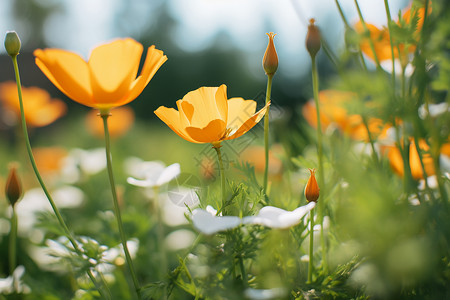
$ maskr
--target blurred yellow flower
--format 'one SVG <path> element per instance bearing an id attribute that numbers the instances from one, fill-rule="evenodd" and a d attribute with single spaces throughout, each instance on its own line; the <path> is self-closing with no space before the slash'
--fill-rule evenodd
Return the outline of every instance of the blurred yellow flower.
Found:
<path id="1" fill-rule="evenodd" d="M 234 139 L 243 135 L 260 121 L 268 107 L 269 103 L 255 114 L 257 102 L 250 100 L 245 100 L 242 98 L 235 98 L 227 99 L 226 88 L 226 84 L 219 87 L 202 87 L 187 94 L 182 99 L 177 101 L 178 111 L 174 109 L 161 106 L 154 113 L 176 133 L 185 140 L 195 143 L 219 143 L 224 140 Z"/>
<path id="2" fill-rule="evenodd" d="M 160 67 L 167 59 L 161 50 L 157 50 L 154 45 L 148 48 L 147 55 L 140 75 L 136 78 L 142 54 L 144 48 L 141 44 L 130 38 L 116 40 L 112 42 L 98 46 L 91 53 L 88 62 L 75 53 L 59 49 L 38 49 L 34 51 L 37 65 L 53 84 L 73 100 L 84 105 L 106 111 L 112 108 L 124 105 L 134 100 L 143 90 Z"/>
<path id="3" fill-rule="evenodd" d="M 240 155 L 239 160 L 242 162 L 246 162 L 252 165 L 257 173 L 263 173 L 265 169 L 265 148 L 262 146 L 256 145 L 246 148 Z M 283 163 L 279 157 L 283 154 L 283 150 L 282 146 L 278 144 L 273 144 L 269 150 L 269 174 L 275 176 L 276 180 L 277 179 L 281 178 Z"/>
<path id="4" fill-rule="evenodd" d="M 361 116 L 357 114 L 348 114 L 346 107 L 357 95 L 351 92 L 332 90 L 324 90 L 319 92 L 320 116 L 321 125 L 324 131 L 330 126 L 334 126 L 343 132 L 347 134 L 353 139 L 357 140 L 368 141 L 368 133 Z M 391 126 L 385 124 L 382 120 L 375 118 L 368 118 L 368 125 L 372 138 L 382 138 L 386 136 L 387 131 Z M 314 100 L 310 100 L 302 107 L 302 113 L 307 122 L 312 126 L 317 128 L 317 117 Z"/>
<path id="5" fill-rule="evenodd" d="M 59 147 L 37 147 L 32 149 L 36 164 L 38 168 L 42 175 L 46 176 L 47 175 L 55 175 L 59 173 L 63 167 L 64 163 L 64 159 L 69 155 L 66 149 Z"/>
<path id="6" fill-rule="evenodd" d="M 370 36 L 370 40 L 367 38 L 363 38 L 360 42 L 360 47 L 362 52 L 367 55 L 370 59 L 375 60 L 374 54 L 371 48 L 370 41 L 372 41 L 376 55 L 379 61 L 392 60 L 392 56 L 390 38 L 390 34 L 388 28 L 386 27 L 379 28 L 374 25 L 366 23 L 367 28 Z M 425 12 L 425 7 L 423 7 L 413 11 L 413 15 L 417 16 L 418 20 L 415 32 L 416 37 L 418 40 L 418 35 L 422 29 Z M 405 56 L 409 53 L 414 52 L 416 47 L 413 45 L 408 45 L 406 49 L 404 44 L 398 44 L 398 47 L 394 47 L 394 58 L 400 58 L 398 50 L 400 50 L 401 56 Z M 411 12 L 412 6 L 403 14 L 402 19 L 405 25 L 409 25 L 411 21 Z M 365 30 L 362 23 L 359 21 L 354 25 L 356 32 L 363 34 Z M 431 4 L 427 12 L 431 13 Z M 397 21 L 398 26 L 402 26 L 400 21 Z M 394 45 L 397 44 L 394 40 Z"/>
<path id="7" fill-rule="evenodd" d="M 48 125 L 52 123 L 66 113 L 67 108 L 65 103 L 58 99 L 52 99 L 47 91 L 44 90 L 37 87 L 22 87 L 22 96 L 24 104 L 24 112 L 27 125 L 31 127 L 40 127 Z M 16 83 L 11 81 L 12 82 L 5 82 L 0 84 L 0 97 L 5 109 L 11 111 L 16 116 L 18 121 L 20 118 L 20 108 Z"/>
<path id="8" fill-rule="evenodd" d="M 424 178 L 423 170 L 418 152 L 417 152 L 414 140 L 411 140 L 409 151 L 409 161 L 412 177 L 417 180 Z M 387 146 L 382 149 L 386 152 L 391 166 L 396 173 L 402 177 L 404 176 L 404 169 L 403 160 L 402 156 L 398 147 L 392 146 Z M 422 161 L 424 165 L 427 176 L 435 175 L 435 170 L 433 160 L 429 152 L 430 148 L 425 140 L 419 140 L 419 148 L 422 152 Z M 441 149 L 441 154 L 448 155 L 450 144 L 444 144 Z"/>
<path id="9" fill-rule="evenodd" d="M 133 109 L 128 107 L 120 107 L 114 109 L 112 117 L 108 118 L 108 123 L 109 133 L 111 137 L 118 137 L 123 135 L 130 130 L 133 124 L 135 119 L 135 115 Z M 90 132 L 95 136 L 100 137 L 104 137 L 104 128 L 103 124 L 102 119 L 98 117 L 98 111 L 92 110 L 87 113 L 85 121 L 86 126 L 89 132 Z"/>

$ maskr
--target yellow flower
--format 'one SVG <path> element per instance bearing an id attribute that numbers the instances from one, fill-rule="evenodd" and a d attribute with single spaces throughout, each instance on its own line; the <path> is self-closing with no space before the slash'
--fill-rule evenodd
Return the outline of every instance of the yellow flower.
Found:
<path id="1" fill-rule="evenodd" d="M 154 113 L 176 133 L 185 140 L 195 143 L 210 143 L 217 144 L 224 140 L 234 139 L 243 135 L 260 121 L 268 107 L 270 103 L 256 113 L 256 102 L 252 100 L 245 100 L 242 98 L 235 98 L 227 99 L 226 88 L 226 84 L 219 87 L 202 87 L 185 95 L 182 99 L 177 101 L 178 111 L 174 109 L 161 106 Z"/>
<path id="2" fill-rule="evenodd" d="M 67 108 L 65 103 L 58 99 L 52 99 L 47 91 L 44 90 L 37 87 L 22 87 L 22 94 L 23 98 L 25 119 L 29 127 L 40 127 L 48 125 L 52 123 L 66 113 Z M 20 108 L 18 96 L 17 86 L 15 82 L 6 82 L 1 84 L 0 85 L 0 99 L 3 103 L 6 109 L 12 111 L 20 120 Z"/>
<path id="3" fill-rule="evenodd" d="M 120 107 L 114 109 L 114 116 L 108 120 L 108 127 L 109 133 L 111 137 L 119 137 L 123 135 L 130 130 L 133 124 L 135 119 L 135 115 L 133 109 L 129 107 Z M 104 128 L 103 123 L 101 118 L 98 118 L 98 114 L 96 110 L 92 110 L 87 113 L 85 121 L 86 126 L 89 132 L 90 132 L 95 136 L 100 137 L 104 136 Z"/>
<path id="4" fill-rule="evenodd" d="M 305 196 L 308 202 L 316 202 L 319 197 L 319 192 L 320 190 L 316 180 L 315 175 L 316 170 L 314 169 L 309 169 L 310 173 L 310 176 L 305 187 Z"/>
<path id="5" fill-rule="evenodd" d="M 106 111 L 112 108 L 124 105 L 134 100 L 143 90 L 160 67 L 167 59 L 161 50 L 157 50 L 154 45 L 148 48 L 147 55 L 140 75 L 137 76 L 143 48 L 141 44 L 130 38 L 116 40 L 112 42 L 98 46 L 92 51 L 88 63 L 75 53 L 59 49 L 38 49 L 34 51 L 37 65 L 53 84 L 74 101 L 84 105 Z"/>
<path id="6" fill-rule="evenodd" d="M 386 27 L 379 28 L 374 25 L 366 23 L 369 34 L 369 37 L 373 44 L 376 55 L 379 61 L 390 60 L 392 59 L 392 55 L 390 39 L 390 34 L 388 28 Z M 409 45 L 405 48 L 405 44 L 398 44 L 398 48 L 395 46 L 393 50 L 394 54 L 394 58 L 406 59 L 407 54 L 415 52 L 415 45 Z M 413 12 L 418 18 L 415 35 L 418 40 L 418 36 L 422 29 L 425 12 L 425 8 L 421 7 Z M 371 48 L 369 39 L 363 38 L 360 43 L 361 51 L 374 61 L 375 59 L 374 54 Z M 406 25 L 409 25 L 411 21 L 411 6 L 403 15 L 402 19 Z M 364 33 L 364 27 L 360 21 L 355 24 L 355 30 L 360 33 Z M 431 4 L 427 12 L 431 13 Z M 402 26 L 398 21 L 398 26 Z M 394 41 L 394 46 L 396 42 Z"/>

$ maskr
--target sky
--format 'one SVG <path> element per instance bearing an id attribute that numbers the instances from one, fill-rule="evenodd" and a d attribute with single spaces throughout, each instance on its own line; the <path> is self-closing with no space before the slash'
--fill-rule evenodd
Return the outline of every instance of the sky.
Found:
<path id="1" fill-rule="evenodd" d="M 234 46 L 248 53 L 248 64 L 254 67 L 255 72 L 260 72 L 260 60 L 267 43 L 266 32 L 272 31 L 277 34 L 275 41 L 280 60 L 279 70 L 287 77 L 296 76 L 309 69 L 309 60 L 304 43 L 309 18 L 315 18 L 317 24 L 329 42 L 337 50 L 343 46 L 343 34 L 344 28 L 336 7 L 335 0 L 167 0 L 170 14 L 178 24 L 170 34 L 175 43 L 184 51 L 193 52 L 207 49 L 213 45 L 217 34 L 226 34 Z M 33 0 L 42 3 L 62 3 L 63 9 L 51 16 L 45 23 L 45 42 L 50 46 L 74 51 L 87 58 L 91 49 L 99 44 L 117 37 L 116 25 L 120 16 L 120 20 L 127 28 L 134 38 L 138 39 L 142 33 L 140 29 L 149 25 L 157 28 L 158 24 L 154 24 L 156 9 L 165 0 L 135 0 L 131 1 L 121 0 L 79 0 L 75 1 L 51 0 Z M 366 22 L 378 25 L 386 25 L 384 0 L 358 0 Z M 2 0 L 0 7 L 0 30 L 4 32 L 15 29 L 26 42 L 27 33 L 21 33 L 8 12 L 12 0 Z M 357 21 L 358 17 L 353 0 L 339 0 L 348 20 L 352 23 Z M 390 8 L 393 15 L 409 3 L 405 0 L 390 0 Z M 119 15 L 126 5 L 133 14 L 127 16 Z"/>

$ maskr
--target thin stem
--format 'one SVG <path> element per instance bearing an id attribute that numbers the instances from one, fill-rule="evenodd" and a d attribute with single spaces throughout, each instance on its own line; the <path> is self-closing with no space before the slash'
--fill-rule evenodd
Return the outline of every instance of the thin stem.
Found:
<path id="1" fill-rule="evenodd" d="M 11 277 L 16 267 L 16 261 L 17 253 L 16 255 L 17 239 L 17 217 L 14 205 L 11 205 L 12 211 L 11 219 L 10 224 L 11 224 L 9 240 L 9 268 Z"/>
<path id="2" fill-rule="evenodd" d="M 18 65 L 17 60 L 17 56 L 12 56 L 13 63 L 18 91 L 19 104 L 21 113 L 21 123 L 27 151 L 30 161 L 36 177 L 48 200 L 54 212 L 56 217 L 66 236 L 74 248 L 74 250 L 80 258 L 83 258 L 83 255 L 75 239 L 72 235 L 50 194 L 38 170 L 32 151 L 27 128 L 24 112 L 24 108 L 23 104 L 20 77 Z M 107 294 L 105 295 L 103 291 L 89 268 L 86 272 L 100 294 L 104 299 L 111 299 L 111 295 Z"/>
<path id="3" fill-rule="evenodd" d="M 366 128 L 368 135 L 368 139 L 371 146 L 372 151 L 372 155 L 375 163 L 378 164 L 378 156 L 376 150 L 374 141 L 371 133 L 370 130 L 368 122 L 365 116 L 362 116 L 362 120 L 365 128 Z"/>
<path id="4" fill-rule="evenodd" d="M 360 20 L 366 33 L 369 33 L 370 35 L 370 31 L 368 29 L 363 17 L 358 3 L 357 0 L 354 0 Z M 380 62 L 379 62 L 372 39 L 371 38 L 369 34 L 369 43 L 374 56 L 375 63 L 378 70 L 381 70 Z"/>
<path id="5" fill-rule="evenodd" d="M 321 123 L 320 113 L 319 96 L 319 89 L 318 74 L 315 57 L 313 56 L 311 57 L 312 63 L 312 78 L 314 99 L 316 108 L 317 124 L 317 148 L 319 168 L 319 185 L 321 189 L 321 197 L 322 201 L 319 201 L 318 211 L 319 219 L 321 225 L 321 229 L 320 233 L 322 250 L 322 263 L 326 273 L 328 268 L 326 254 L 327 252 L 325 238 L 323 230 L 323 222 L 325 206 L 324 200 L 325 198 L 325 181 L 324 177 L 323 154 L 322 132 Z"/>
<path id="6" fill-rule="evenodd" d="M 313 208 L 310 212 L 310 233 L 309 231 L 310 237 L 309 253 L 309 257 L 308 276 L 307 283 L 312 283 L 313 263 L 313 252 L 314 240 L 313 242 L 314 236 L 314 210 Z"/>
<path id="7" fill-rule="evenodd" d="M 389 5 L 387 0 L 384 0 L 386 13 L 388 22 L 389 37 L 391 50 L 392 64 L 392 75 L 391 73 L 392 79 L 392 83 L 394 91 L 395 91 L 395 65 L 394 46 L 391 31 L 391 21 L 392 21 L 390 12 Z"/>
<path id="8" fill-rule="evenodd" d="M 269 158 L 269 111 L 270 107 L 267 107 L 267 109 L 265 113 L 264 122 L 264 133 L 265 155 L 265 164 L 264 179 L 263 186 L 266 197 L 268 193 L 267 189 L 268 185 L 268 180 Z M 266 106 L 269 103 L 271 96 L 272 79 L 274 74 L 269 74 L 267 75 L 268 79 L 267 81 L 266 96 L 265 102 Z"/>
<path id="9" fill-rule="evenodd" d="M 162 280 L 168 270 L 167 258 L 164 243 L 164 229 L 162 219 L 162 212 L 161 208 L 159 204 L 159 187 L 157 186 L 153 188 L 154 194 L 153 200 L 154 208 L 154 212 L 157 218 L 157 233 L 158 249 L 161 266 L 159 269 L 160 271 L 160 280 Z M 164 287 L 163 299 L 167 299 L 166 289 Z"/>
<path id="10" fill-rule="evenodd" d="M 342 9 L 338 0 L 335 0 L 336 5 L 337 7 L 342 20 L 343 20 L 344 24 L 345 24 L 346 28 L 350 27 L 349 24 L 346 19 Z"/>
<path id="11" fill-rule="evenodd" d="M 133 282 L 138 299 L 141 299 L 141 295 L 140 286 L 138 282 L 136 274 L 130 254 L 127 245 L 127 240 L 124 232 L 120 209 L 116 190 L 114 177 L 112 167 L 111 153 L 110 144 L 110 138 L 107 120 L 109 116 L 109 112 L 101 112 L 100 116 L 102 117 L 103 121 L 105 137 L 106 156 L 107 162 L 107 166 L 112 195 L 113 198 L 114 210 L 119 230 L 119 233 L 125 256 Z"/>
<path id="12" fill-rule="evenodd" d="M 219 166 L 220 170 L 221 184 L 222 204 L 222 206 L 221 211 L 224 208 L 226 199 L 225 186 L 225 182 L 224 169 L 222 157 L 220 148 L 221 148 L 220 142 L 218 143 L 213 143 L 213 147 L 216 151 L 218 158 Z"/>
<path id="13" fill-rule="evenodd" d="M 248 285 L 247 275 L 246 272 L 245 268 L 244 261 L 241 255 L 239 255 L 238 260 L 239 260 L 239 264 L 241 272 L 242 280 L 245 287 L 249 286 Z"/>

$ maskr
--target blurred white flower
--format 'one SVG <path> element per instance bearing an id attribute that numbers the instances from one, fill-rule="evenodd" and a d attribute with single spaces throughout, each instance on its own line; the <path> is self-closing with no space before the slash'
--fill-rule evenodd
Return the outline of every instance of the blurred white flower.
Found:
<path id="1" fill-rule="evenodd" d="M 169 182 L 175 178 L 180 174 L 180 166 L 177 162 L 167 167 L 166 168 L 165 164 L 159 161 L 142 161 L 141 159 L 134 157 L 129 157 L 125 162 L 125 171 L 133 177 L 128 177 L 127 181 L 129 184 L 141 187 L 159 187 Z M 140 178 L 140 179 L 133 178 L 135 177 Z"/>
<path id="2" fill-rule="evenodd" d="M 184 229 L 180 229 L 175 231 L 168 234 L 165 240 L 166 248 L 173 251 L 176 251 L 190 247 L 195 239 L 196 236 L 192 231 Z"/>
<path id="3" fill-rule="evenodd" d="M 450 105 L 446 102 L 441 102 L 443 103 L 435 104 L 429 104 L 428 107 L 429 115 L 432 117 L 436 117 L 442 114 L 450 112 Z M 425 105 L 421 105 L 418 112 L 421 119 L 425 119 L 428 114 Z"/>
<path id="4" fill-rule="evenodd" d="M 106 168 L 106 156 L 104 148 L 97 148 L 89 150 L 75 148 L 70 151 L 68 156 L 63 160 L 63 166 L 61 171 L 61 175 L 64 181 L 70 183 L 74 183 L 80 180 L 83 175 L 94 175 L 98 173 Z"/>
<path id="5" fill-rule="evenodd" d="M 287 294 L 287 290 L 282 288 L 263 289 L 259 289 L 247 288 L 244 293 L 246 297 L 247 298 L 253 300 L 264 300 L 277 299 L 285 297 Z"/>
<path id="6" fill-rule="evenodd" d="M 392 66 L 392 60 L 388 59 L 390 60 L 386 60 L 380 61 L 380 66 L 387 72 L 391 74 L 393 69 Z M 402 68 L 401 63 L 399 59 L 395 59 L 394 62 L 395 66 L 395 75 L 400 76 L 402 73 Z M 412 64 L 408 63 L 406 66 L 405 71 L 405 76 L 409 77 L 413 74 L 414 70 L 414 68 Z"/>
<path id="7" fill-rule="evenodd" d="M 199 231 L 204 234 L 209 235 L 222 231 L 235 228 L 241 224 L 241 218 L 234 216 L 218 216 L 202 209 L 195 209 L 192 214 L 192 219 L 194 227 Z"/>
<path id="8" fill-rule="evenodd" d="M 13 272 L 12 276 L 8 276 L 7 278 L 0 278 L 0 295 L 12 294 L 13 293 L 23 294 L 27 294 L 31 292 L 31 289 L 27 285 L 23 283 L 21 279 L 22 277 L 25 273 L 25 267 L 19 264 Z"/>
<path id="9" fill-rule="evenodd" d="M 316 203 L 315 202 L 311 202 L 306 205 L 299 207 L 292 211 L 288 211 L 276 207 L 270 206 L 263 207 L 260 211 L 257 216 L 252 216 L 244 217 L 243 222 L 245 224 L 256 224 L 266 226 L 266 227 L 282 229 L 289 228 L 296 225 L 300 223 L 301 219 L 310 211 L 315 207 Z"/>

